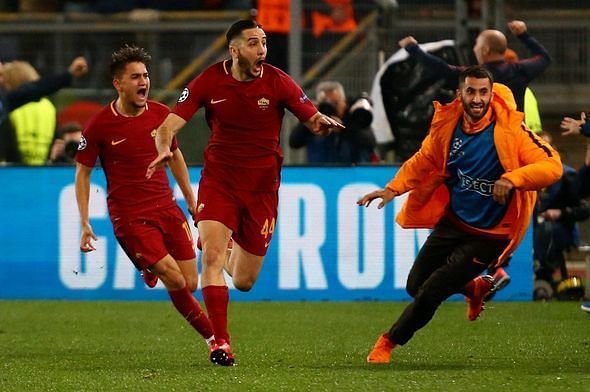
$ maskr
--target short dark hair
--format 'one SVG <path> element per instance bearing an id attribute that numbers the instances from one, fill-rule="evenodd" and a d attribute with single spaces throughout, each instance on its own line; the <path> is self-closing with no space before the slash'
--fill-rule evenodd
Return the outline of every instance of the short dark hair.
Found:
<path id="1" fill-rule="evenodd" d="M 113 53 L 111 57 L 110 70 L 111 76 L 114 78 L 118 77 L 125 68 L 128 63 L 135 62 L 139 62 L 144 64 L 148 66 L 151 60 L 151 57 L 145 49 L 140 47 L 134 46 L 130 46 L 126 43 L 125 45 Z"/>
<path id="2" fill-rule="evenodd" d="M 262 26 L 255 21 L 257 20 L 251 19 L 243 19 L 245 20 L 240 20 L 232 24 L 228 30 L 226 34 L 226 38 L 228 46 L 234 38 L 241 34 L 244 30 L 248 29 L 257 28 L 262 28 Z"/>
<path id="3" fill-rule="evenodd" d="M 459 80 L 459 86 L 463 85 L 467 77 L 471 77 L 479 79 L 483 79 L 486 78 L 490 81 L 490 85 L 493 85 L 494 81 L 493 82 L 493 77 L 490 71 L 484 67 L 480 65 L 472 66 L 467 68 L 460 73 Z"/>

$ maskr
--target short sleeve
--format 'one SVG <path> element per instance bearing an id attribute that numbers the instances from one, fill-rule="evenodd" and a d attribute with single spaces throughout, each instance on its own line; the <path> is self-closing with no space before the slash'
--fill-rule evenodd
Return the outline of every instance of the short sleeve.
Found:
<path id="1" fill-rule="evenodd" d="M 79 163 L 89 167 L 94 167 L 98 156 L 99 147 L 98 133 L 92 122 L 83 132 L 79 143 L 78 148 L 75 159 Z"/>
<path id="2" fill-rule="evenodd" d="M 292 78 L 285 74 L 282 74 L 280 79 L 280 88 L 285 97 L 284 102 L 285 107 L 295 115 L 301 122 L 305 122 L 311 118 L 318 110 L 299 86 L 295 82 Z"/>
<path id="3" fill-rule="evenodd" d="M 182 91 L 172 112 L 178 115 L 186 121 L 189 121 L 203 104 L 204 100 L 204 95 L 207 90 L 205 83 L 205 74 L 203 73 L 191 81 Z"/>

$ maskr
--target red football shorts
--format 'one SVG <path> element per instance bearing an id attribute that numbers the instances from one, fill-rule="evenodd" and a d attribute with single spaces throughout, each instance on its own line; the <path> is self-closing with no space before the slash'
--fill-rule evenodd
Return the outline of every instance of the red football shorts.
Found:
<path id="1" fill-rule="evenodd" d="M 202 178 L 199 184 L 197 207 L 197 213 L 194 218 L 196 223 L 203 220 L 210 220 L 220 222 L 233 231 L 232 238 L 237 244 L 248 252 L 260 256 L 266 255 L 270 243 L 275 229 L 278 204 L 278 192 L 274 190 L 262 192 L 243 191 L 230 188 L 217 182 Z"/>
<path id="2" fill-rule="evenodd" d="M 176 260 L 188 260 L 196 258 L 190 227 L 180 207 L 174 206 L 160 210 L 154 210 L 131 217 L 121 217 L 113 222 L 115 235 L 122 248 L 138 270 L 144 269 L 156 263 L 169 254 Z"/>

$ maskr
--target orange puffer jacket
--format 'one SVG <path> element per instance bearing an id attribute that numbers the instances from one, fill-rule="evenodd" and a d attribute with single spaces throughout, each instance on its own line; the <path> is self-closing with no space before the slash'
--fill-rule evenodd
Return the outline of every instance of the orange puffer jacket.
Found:
<path id="1" fill-rule="evenodd" d="M 516 188 L 513 198 L 517 208 L 508 209 L 517 215 L 513 218 L 514 228 L 510 242 L 498 261 L 498 266 L 513 252 L 525 233 L 530 222 L 536 200 L 536 191 L 548 186 L 559 180 L 562 174 L 562 167 L 559 155 L 551 146 L 533 133 L 523 123 L 524 114 L 517 111 L 511 91 L 504 85 L 495 82 L 493 88 L 494 96 L 491 103 L 496 119 L 494 134 L 494 141 L 499 159 L 505 171 L 501 177 L 512 182 Z M 396 220 L 403 228 L 432 228 L 443 216 L 449 202 L 449 193 L 445 183 L 448 176 L 446 169 L 452 135 L 459 120 L 463 114 L 463 107 L 459 98 L 446 105 L 434 101 L 435 111 L 430 130 L 419 151 L 402 165 L 395 177 L 387 184 L 388 188 L 399 194 L 410 192 L 407 199 Z"/>

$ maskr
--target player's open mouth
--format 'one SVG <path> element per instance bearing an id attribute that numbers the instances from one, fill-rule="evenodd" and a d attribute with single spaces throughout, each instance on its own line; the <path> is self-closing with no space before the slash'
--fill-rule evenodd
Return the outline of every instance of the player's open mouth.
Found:
<path id="1" fill-rule="evenodd" d="M 470 105 L 472 111 L 478 113 L 479 113 L 483 110 L 484 106 L 485 105 Z"/>
<path id="2" fill-rule="evenodd" d="M 261 71 L 262 65 L 264 61 L 262 58 L 254 63 L 254 67 L 253 67 L 256 72 L 257 72 Z"/>
<path id="3" fill-rule="evenodd" d="M 138 89 L 137 93 L 140 98 L 145 98 L 147 93 L 147 89 L 145 88 L 142 88 Z"/>

